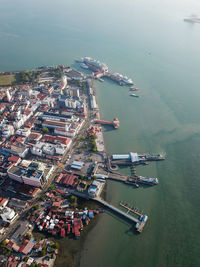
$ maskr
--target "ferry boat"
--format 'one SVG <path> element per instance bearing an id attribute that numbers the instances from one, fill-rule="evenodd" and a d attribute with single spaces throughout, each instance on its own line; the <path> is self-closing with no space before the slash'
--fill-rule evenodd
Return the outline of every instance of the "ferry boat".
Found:
<path id="1" fill-rule="evenodd" d="M 130 94 L 130 96 L 135 97 L 140 97 L 138 95 L 134 94 Z"/>
<path id="2" fill-rule="evenodd" d="M 138 181 L 136 182 L 150 185 L 157 185 L 159 183 L 157 178 L 146 177 L 140 176 L 138 177 Z"/>

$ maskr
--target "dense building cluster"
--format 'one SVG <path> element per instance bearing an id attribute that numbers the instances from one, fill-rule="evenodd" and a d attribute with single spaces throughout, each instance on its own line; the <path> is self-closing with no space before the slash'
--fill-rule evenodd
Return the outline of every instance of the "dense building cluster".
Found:
<path id="1" fill-rule="evenodd" d="M 82 74 L 67 67 L 62 66 L 62 74 L 59 80 L 53 78 L 61 68 L 40 69 L 40 76 L 38 80 L 28 84 L 0 88 L 0 112 L 1 116 L 0 127 L 0 151 L 1 155 L 0 162 L 0 175 L 7 176 L 15 181 L 37 187 L 42 187 L 48 179 L 53 170 L 52 164 L 49 165 L 49 160 L 55 163 L 60 161 L 65 153 L 69 150 L 72 143 L 72 139 L 77 135 L 81 128 L 87 115 L 85 98 L 80 85 L 80 80 L 85 79 Z M 47 159 L 48 163 L 42 163 L 41 160 Z M 70 81 L 70 86 L 67 81 Z"/>

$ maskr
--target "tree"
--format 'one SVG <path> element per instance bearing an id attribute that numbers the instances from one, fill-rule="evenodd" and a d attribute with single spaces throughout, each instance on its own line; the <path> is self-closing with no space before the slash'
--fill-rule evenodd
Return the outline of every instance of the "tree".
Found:
<path id="1" fill-rule="evenodd" d="M 41 253 L 42 256 L 45 256 L 47 252 L 47 246 L 45 246 L 47 245 L 43 246 Z"/>
<path id="2" fill-rule="evenodd" d="M 56 190 L 55 189 L 55 185 L 52 185 L 49 187 L 50 191 Z"/>
<path id="3" fill-rule="evenodd" d="M 11 251 L 8 251 L 7 254 L 9 257 L 11 255 Z"/>
<path id="4" fill-rule="evenodd" d="M 37 204 L 33 206 L 34 211 L 35 210 L 38 210 L 39 209 L 39 205 Z"/>
<path id="5" fill-rule="evenodd" d="M 6 242 L 4 239 L 1 243 L 1 247 L 4 248 L 5 248 L 7 243 Z"/>
<path id="6" fill-rule="evenodd" d="M 77 201 L 77 197 L 73 195 L 71 195 L 70 199 L 71 203 L 76 203 Z"/>
<path id="7" fill-rule="evenodd" d="M 44 133 L 49 133 L 49 129 L 47 127 L 43 127 L 42 130 L 43 133 L 46 134 Z"/>
<path id="8" fill-rule="evenodd" d="M 55 248 L 58 249 L 59 249 L 59 243 L 57 241 L 55 244 Z"/>
<path id="9" fill-rule="evenodd" d="M 29 258 L 30 257 L 26 256 L 22 259 L 26 262 L 27 262 Z"/>
<path id="10" fill-rule="evenodd" d="M 31 236 L 28 232 L 26 235 L 26 238 L 30 240 Z"/>
<path id="11" fill-rule="evenodd" d="M 45 195 L 43 193 L 40 198 L 42 201 L 45 201 Z"/>

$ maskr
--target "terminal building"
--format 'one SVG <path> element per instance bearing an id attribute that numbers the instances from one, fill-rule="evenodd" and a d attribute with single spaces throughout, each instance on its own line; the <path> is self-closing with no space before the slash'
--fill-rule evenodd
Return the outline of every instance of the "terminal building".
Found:
<path id="1" fill-rule="evenodd" d="M 112 155 L 112 160 L 129 160 L 133 163 L 135 162 L 139 162 L 144 160 L 144 158 L 143 158 L 137 153 L 130 152 L 129 154 L 116 154 Z"/>

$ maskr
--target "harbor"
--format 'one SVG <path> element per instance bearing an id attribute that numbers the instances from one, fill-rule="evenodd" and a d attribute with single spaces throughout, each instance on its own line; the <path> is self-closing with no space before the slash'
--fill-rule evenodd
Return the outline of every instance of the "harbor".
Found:
<path id="1" fill-rule="evenodd" d="M 23 70 L 46 64 L 50 66 L 59 63 L 73 66 L 75 58 L 89 55 L 108 64 L 110 72 L 118 72 L 130 77 L 140 90 L 141 94 L 139 99 L 129 96 L 129 86 L 120 86 L 109 78 L 103 77 L 104 83 L 96 79 L 97 98 L 101 119 L 110 121 L 117 116 L 120 121 L 120 130 L 112 130 L 112 126 L 107 126 L 103 133 L 106 150 L 110 155 L 128 153 L 128 151 L 166 153 L 167 157 L 165 161 L 149 163 L 149 165 L 136 165 L 137 175 L 158 177 L 160 185 L 136 189 L 121 182 L 108 180 L 106 186 L 105 200 L 122 209 L 118 205 L 121 200 L 143 209 L 149 218 L 141 235 L 137 235 L 130 230 L 131 224 L 106 213 L 99 214 L 93 229 L 91 221 L 86 234 L 81 234 L 81 238 L 75 241 L 67 237 L 60 239 L 61 243 L 55 267 L 73 265 L 74 253 L 77 249 L 77 266 L 81 267 L 138 266 L 143 267 L 168 266 L 172 267 L 193 266 L 200 266 L 199 249 L 200 245 L 199 210 L 199 102 L 200 93 L 199 86 L 200 37 L 198 24 L 182 21 L 193 13 L 199 15 L 200 2 L 195 0 L 187 1 L 113 1 L 109 2 L 73 1 L 50 1 L 43 0 L 42 4 L 31 1 L 24 1 L 21 5 L 10 1 L 2 1 L 1 16 L 1 71 Z M 130 174 L 130 166 L 119 165 L 125 176 Z M 49 260 L 42 263 L 49 264 Z M 85 244 L 79 247 L 80 242 Z"/>
<path id="2" fill-rule="evenodd" d="M 118 83 L 119 85 L 124 86 L 130 86 L 130 88 L 134 90 L 138 90 L 139 89 L 133 86 L 134 84 L 132 79 L 127 77 L 126 75 L 123 75 L 119 73 L 113 73 L 113 74 L 108 71 L 108 67 L 106 64 L 99 61 L 90 57 L 85 57 L 75 61 L 79 63 L 80 63 L 80 67 L 81 67 L 84 69 L 89 69 L 92 71 L 93 71 L 92 77 L 102 82 L 105 81 L 101 78 L 107 78 Z"/>

